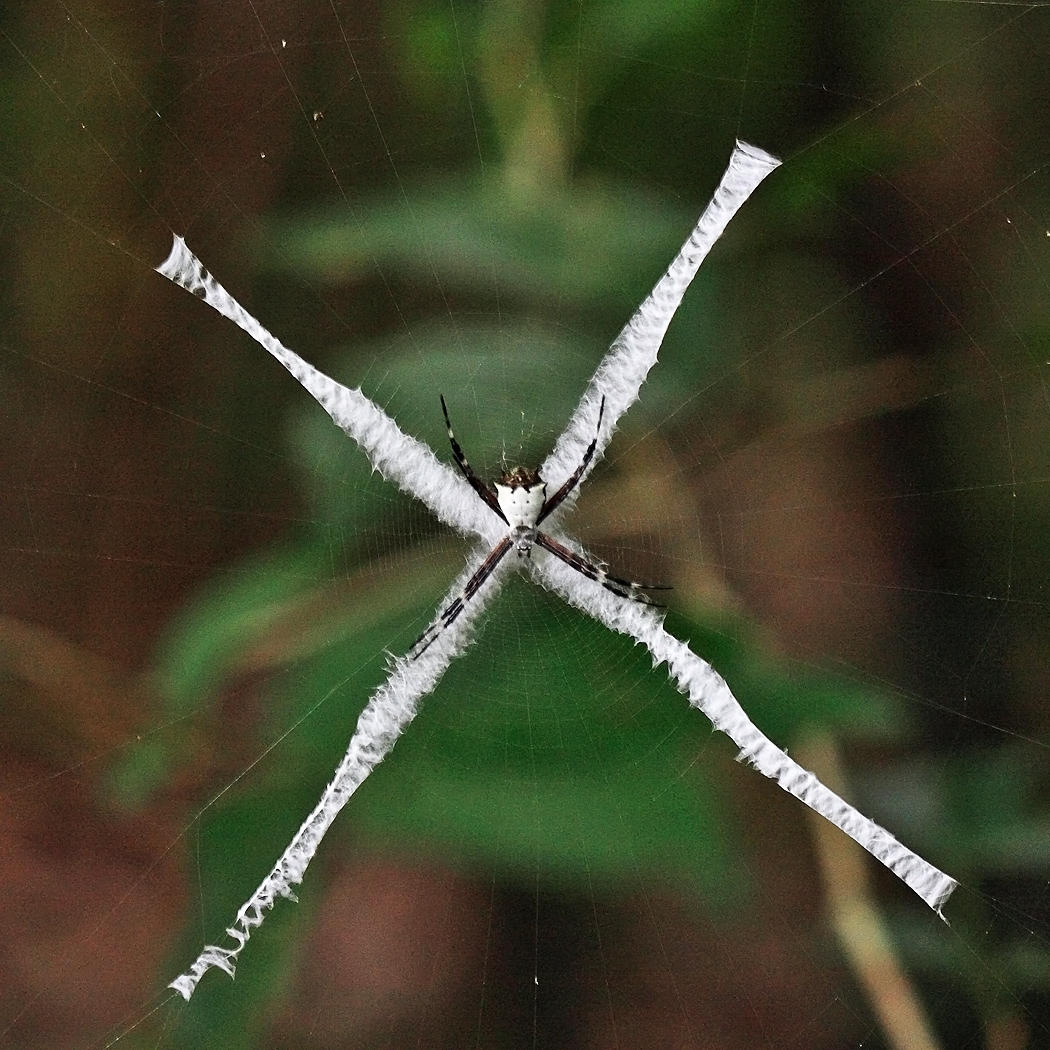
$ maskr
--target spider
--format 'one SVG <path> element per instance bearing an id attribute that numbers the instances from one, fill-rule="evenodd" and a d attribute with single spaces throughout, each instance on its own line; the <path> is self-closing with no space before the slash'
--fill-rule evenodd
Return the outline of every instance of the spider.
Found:
<path id="1" fill-rule="evenodd" d="M 576 469 L 559 489 L 548 497 L 547 486 L 538 471 L 518 466 L 505 471 L 492 486 L 480 479 L 470 466 L 455 436 L 443 394 L 440 401 L 455 461 L 468 482 L 479 496 L 508 527 L 509 531 L 493 548 L 467 582 L 462 592 L 416 640 L 410 650 L 411 659 L 417 658 L 451 625 L 489 577 L 506 554 L 513 548 L 521 559 L 529 558 L 534 545 L 540 546 L 583 575 L 618 595 L 645 604 L 661 607 L 643 592 L 647 590 L 669 590 L 669 586 L 627 580 L 608 574 L 606 565 L 592 563 L 537 528 L 565 499 L 576 486 L 593 457 L 605 407 L 605 396 L 601 401 L 595 435 Z"/>

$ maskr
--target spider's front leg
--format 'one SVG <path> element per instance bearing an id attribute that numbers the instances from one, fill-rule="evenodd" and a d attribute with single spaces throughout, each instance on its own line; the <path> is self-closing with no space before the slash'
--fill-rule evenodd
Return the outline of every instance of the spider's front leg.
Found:
<path id="1" fill-rule="evenodd" d="M 603 394 L 600 404 L 597 424 L 594 437 L 585 451 L 583 458 L 574 472 L 556 492 L 544 503 L 536 520 L 537 525 L 542 523 L 544 519 L 560 505 L 576 486 L 593 457 L 601 427 L 606 402 L 606 398 Z"/>
<path id="2" fill-rule="evenodd" d="M 478 477 L 468 462 L 464 453 L 455 436 L 443 395 L 439 395 L 448 435 L 456 463 L 468 482 L 479 496 L 505 523 L 510 524 L 501 506 L 493 489 Z"/>

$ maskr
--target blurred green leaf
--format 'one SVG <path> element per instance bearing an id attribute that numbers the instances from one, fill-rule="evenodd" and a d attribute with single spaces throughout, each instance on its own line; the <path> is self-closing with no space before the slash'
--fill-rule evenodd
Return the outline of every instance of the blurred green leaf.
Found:
<path id="1" fill-rule="evenodd" d="M 667 266 L 668 245 L 679 246 L 697 218 L 691 209 L 648 194 L 628 185 L 577 184 L 570 193 L 519 194 L 496 179 L 459 178 L 423 185 L 371 201 L 368 208 L 352 215 L 337 207 L 272 221 L 250 248 L 264 267 L 323 284 L 342 283 L 381 267 L 427 282 L 439 279 L 447 290 L 498 291 L 502 300 L 545 300 L 553 296 L 568 305 L 603 305 L 622 280 L 649 282 Z"/>

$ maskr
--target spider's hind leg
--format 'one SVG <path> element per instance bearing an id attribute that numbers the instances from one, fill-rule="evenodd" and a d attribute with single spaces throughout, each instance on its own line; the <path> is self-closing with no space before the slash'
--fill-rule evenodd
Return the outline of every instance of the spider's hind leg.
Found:
<path id="1" fill-rule="evenodd" d="M 672 589 L 669 585 L 651 584 L 628 580 L 610 575 L 604 563 L 594 564 L 551 537 L 544 533 L 538 531 L 535 535 L 535 543 L 539 545 L 584 576 L 592 580 L 621 597 L 655 607 L 663 608 L 663 604 L 655 601 L 643 592 L 651 590 L 668 590 Z"/>
<path id="2" fill-rule="evenodd" d="M 512 543 L 511 537 L 503 537 L 489 553 L 464 586 L 463 590 L 445 609 L 440 615 L 415 641 L 409 649 L 409 659 L 416 659 L 459 617 L 466 605 L 475 595 L 511 547 Z"/>

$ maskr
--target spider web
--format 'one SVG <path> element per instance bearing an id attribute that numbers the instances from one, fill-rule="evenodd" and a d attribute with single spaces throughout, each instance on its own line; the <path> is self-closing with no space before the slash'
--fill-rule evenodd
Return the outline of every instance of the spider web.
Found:
<path id="1" fill-rule="evenodd" d="M 1046 594 L 1048 277 L 1046 7 L 988 4 L 675 4 L 405 5 L 380 12 L 315 3 L 95 8 L 37 3 L 0 21 L 10 106 L 3 117 L 5 519 L 0 644 L 5 670 L 2 1044 L 17 1046 L 343 1046 L 1036 1047 L 1047 1043 Z M 283 343 L 370 398 L 450 463 L 438 395 L 445 394 L 459 440 L 479 474 L 544 462 L 610 340 L 660 275 L 711 194 L 736 136 L 779 154 L 785 163 L 734 221 L 689 291 L 649 380 L 567 521 L 616 574 L 673 584 L 667 625 L 718 669 L 764 732 L 961 884 L 941 923 L 847 840 L 745 767 L 638 650 L 523 578 L 512 578 L 482 615 L 476 639 L 333 828 L 293 907 L 282 904 L 254 937 L 233 982 L 211 974 L 188 1005 L 165 987 L 203 943 L 217 937 L 315 802 L 391 652 L 404 652 L 475 550 L 390 485 L 260 348 L 154 274 L 175 231 Z"/>

